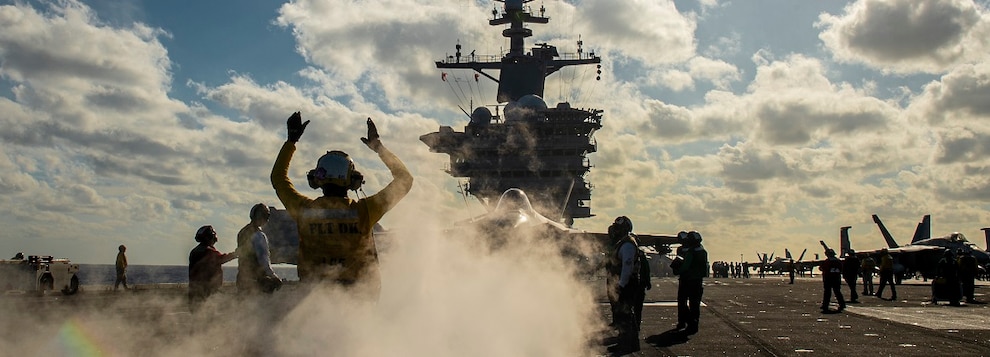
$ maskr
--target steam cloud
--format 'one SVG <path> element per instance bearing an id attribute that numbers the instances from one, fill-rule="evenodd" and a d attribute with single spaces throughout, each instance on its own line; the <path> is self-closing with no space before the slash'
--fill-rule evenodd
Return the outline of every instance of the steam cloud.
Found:
<path id="1" fill-rule="evenodd" d="M 196 315 L 187 313 L 184 292 L 118 294 L 112 297 L 82 294 L 43 303 L 31 298 L 11 299 L 0 305 L 0 344 L 6 346 L 0 354 L 25 355 L 85 355 L 108 356 L 145 355 L 168 356 L 210 355 L 229 356 L 258 355 L 296 356 L 327 355 L 362 356 L 563 356 L 588 355 L 592 350 L 589 339 L 600 327 L 593 287 L 573 274 L 573 267 L 561 257 L 551 241 L 539 237 L 513 236 L 506 245 L 493 252 L 472 236 L 443 237 L 442 228 L 450 222 L 426 224 L 426 217 L 404 217 L 394 226 L 389 249 L 381 254 L 383 286 L 378 304 L 358 300 L 339 290 L 321 287 L 303 295 L 301 288 L 283 290 L 256 300 L 242 301 L 232 294 L 219 294 L 212 297 Z"/>

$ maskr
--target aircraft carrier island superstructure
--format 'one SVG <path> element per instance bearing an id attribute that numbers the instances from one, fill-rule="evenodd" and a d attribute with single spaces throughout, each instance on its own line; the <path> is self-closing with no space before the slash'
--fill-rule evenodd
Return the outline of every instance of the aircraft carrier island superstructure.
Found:
<path id="1" fill-rule="evenodd" d="M 602 111 L 597 109 L 578 109 L 563 101 L 550 108 L 543 99 L 546 77 L 564 67 L 574 65 L 597 64 L 599 79 L 601 58 L 592 53 L 584 54 L 579 40 L 577 54 L 559 54 L 555 46 L 540 43 L 525 53 L 524 38 L 532 36 L 532 30 L 523 26 L 527 23 L 549 23 L 541 6 L 539 17 L 529 12 L 528 0 L 504 0 L 504 12 L 494 10 L 489 25 L 496 26 L 510 24 L 501 34 L 510 40 L 510 50 L 501 56 L 461 56 L 461 44 L 456 45 L 457 53 L 435 63 L 439 69 L 467 69 L 498 83 L 495 115 L 487 106 L 479 106 L 473 110 L 463 132 L 454 131 L 450 126 L 441 126 L 438 132 L 423 135 L 419 138 L 434 152 L 449 154 L 450 160 L 448 174 L 458 178 L 469 178 L 464 190 L 491 208 L 505 190 L 515 187 L 524 190 L 533 200 L 541 214 L 569 225 L 577 218 L 591 217 L 590 201 L 592 186 L 585 178 L 591 167 L 587 154 L 595 152 L 597 148 L 593 135 L 601 127 Z M 498 70 L 499 79 L 493 77 L 484 70 Z"/>

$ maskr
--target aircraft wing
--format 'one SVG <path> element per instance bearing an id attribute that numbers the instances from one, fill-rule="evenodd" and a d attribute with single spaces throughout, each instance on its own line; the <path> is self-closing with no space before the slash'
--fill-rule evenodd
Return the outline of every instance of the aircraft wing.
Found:
<path id="1" fill-rule="evenodd" d="M 892 255 L 906 254 L 922 252 L 936 252 L 943 251 L 944 248 L 936 246 L 912 245 L 907 245 L 896 248 L 887 248 L 887 251 Z M 855 250 L 857 256 L 861 258 L 867 255 L 876 255 L 880 253 L 882 249 L 876 249 L 872 250 Z"/>
<path id="2" fill-rule="evenodd" d="M 796 265 L 799 269 L 797 270 L 806 270 L 804 271 L 812 270 L 822 265 L 826 261 L 823 259 L 818 260 L 798 261 L 797 260 Z"/>
<path id="3" fill-rule="evenodd" d="M 636 238 L 640 246 L 664 247 L 679 243 L 677 235 L 642 234 L 636 234 Z M 664 251 L 658 248 L 658 251 Z"/>
<path id="4" fill-rule="evenodd" d="M 483 236 L 491 247 L 498 247 L 520 234 L 540 236 L 552 240 L 558 240 L 567 251 L 581 251 L 590 245 L 594 247 L 593 251 L 600 252 L 610 249 L 611 240 L 606 233 L 589 232 L 572 228 L 549 219 L 533 209 L 528 197 L 521 189 L 510 189 L 505 192 L 492 212 L 463 221 L 456 222 L 444 231 L 450 236 Z M 285 210 L 279 210 L 272 207 L 272 215 L 267 225 L 263 228 L 269 237 L 272 263 L 283 263 L 296 264 L 298 260 L 299 237 L 295 223 Z M 654 246 L 659 251 L 665 253 L 670 251 L 659 247 L 667 247 L 678 242 L 677 235 L 636 234 L 640 246 Z M 384 233 L 376 227 L 376 236 Z"/>
<path id="5" fill-rule="evenodd" d="M 931 251 L 942 251 L 946 248 L 935 246 L 913 245 L 908 245 L 900 247 L 891 249 L 889 247 L 888 251 L 892 254 L 911 253 Z"/>
<path id="6" fill-rule="evenodd" d="M 634 233 L 637 241 L 640 246 L 667 246 L 679 243 L 676 235 L 648 234 L 642 234 Z M 593 238 L 595 240 L 607 244 L 611 241 L 607 233 L 590 232 L 574 230 L 574 234 L 579 234 L 586 235 Z"/>

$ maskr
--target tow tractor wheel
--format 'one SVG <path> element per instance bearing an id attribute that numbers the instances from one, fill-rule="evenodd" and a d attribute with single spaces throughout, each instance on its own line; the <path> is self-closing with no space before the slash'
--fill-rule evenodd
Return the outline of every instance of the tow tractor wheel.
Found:
<path id="1" fill-rule="evenodd" d="M 61 292 L 65 295 L 72 295 L 78 292 L 79 286 L 79 281 L 77 276 L 73 275 L 68 286 L 64 288 Z"/>
<path id="2" fill-rule="evenodd" d="M 40 291 L 41 295 L 44 295 L 46 292 L 54 289 L 54 278 L 50 275 L 44 275 L 39 279 Z"/>

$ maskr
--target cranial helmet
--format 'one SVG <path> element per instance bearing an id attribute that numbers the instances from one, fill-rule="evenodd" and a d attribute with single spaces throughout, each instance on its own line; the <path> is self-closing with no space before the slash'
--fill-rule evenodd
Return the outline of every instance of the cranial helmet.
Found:
<path id="1" fill-rule="evenodd" d="M 331 184 L 351 190 L 358 190 L 364 182 L 362 174 L 356 170 L 353 162 L 347 154 L 341 151 L 329 151 L 319 159 L 316 168 L 308 173 L 307 177 L 310 187 L 316 189 L 320 188 L 328 184 Z"/>
<path id="2" fill-rule="evenodd" d="M 269 208 L 263 203 L 259 203 L 254 205 L 250 211 L 249 217 L 253 220 L 256 218 L 261 217 L 267 218 L 271 215 Z"/>
<path id="3" fill-rule="evenodd" d="M 198 229 L 195 236 L 195 241 L 202 243 L 206 242 L 207 244 L 211 240 L 216 240 L 216 232 L 211 225 L 205 225 Z"/>
<path id="4" fill-rule="evenodd" d="M 633 226 L 631 221 L 628 217 L 624 216 L 619 216 L 614 220 L 614 224 L 620 231 L 624 231 L 624 233 L 631 233 L 633 229 Z"/>
<path id="5" fill-rule="evenodd" d="M 687 238 L 695 243 L 701 243 L 703 239 L 700 233 L 696 231 L 691 231 L 687 233 Z"/>

